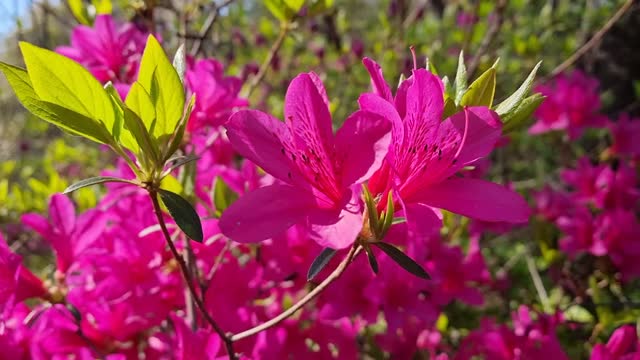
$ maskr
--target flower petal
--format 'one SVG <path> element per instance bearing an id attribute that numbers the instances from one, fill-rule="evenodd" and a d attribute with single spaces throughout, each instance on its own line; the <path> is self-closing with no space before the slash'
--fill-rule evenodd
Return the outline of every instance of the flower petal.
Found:
<path id="1" fill-rule="evenodd" d="M 422 202 L 430 206 L 440 208 L 475 219 L 495 222 L 500 221 L 516 223 L 527 222 L 530 213 L 530 209 L 526 201 L 519 194 L 500 185 L 483 180 L 475 179 L 450 179 L 429 187 L 418 193 L 413 201 Z"/>
<path id="2" fill-rule="evenodd" d="M 219 227 L 224 235 L 235 241 L 243 243 L 257 242 L 271 238 L 283 232 L 291 226 L 303 220 L 313 207 L 314 201 L 313 197 L 297 188 L 282 184 L 276 184 L 257 189 L 242 196 L 223 213 L 219 223 Z"/>
<path id="3" fill-rule="evenodd" d="M 489 154 L 493 149 L 501 135 L 501 123 L 497 114 L 493 111 L 486 107 L 470 107 L 465 110 L 467 114 L 463 111 L 451 116 L 442 123 L 441 127 L 451 126 L 455 127 L 462 137 L 465 132 L 467 126 L 465 139 L 457 158 L 456 168 L 461 168 L 470 163 Z M 468 123 L 464 117 L 468 116 Z"/>
<path id="4" fill-rule="evenodd" d="M 266 172 L 283 181 L 290 182 L 295 172 L 291 165 L 286 153 L 292 142 L 291 136 L 285 124 L 272 116 L 256 110 L 242 110 L 233 114 L 226 125 L 228 138 L 236 151 L 262 168 Z"/>
<path id="5" fill-rule="evenodd" d="M 376 114 L 366 111 L 361 110 L 354 113 L 348 118 L 336 134 L 336 154 L 342 157 L 342 187 L 346 188 L 353 184 L 362 182 L 369 178 L 375 171 L 379 169 L 388 151 L 391 138 L 390 130 L 391 126 L 388 120 Z"/>
<path id="6" fill-rule="evenodd" d="M 362 61 L 370 75 L 373 92 L 389 102 L 393 101 L 392 93 L 387 83 L 384 78 L 382 70 L 379 64 L 369 58 L 365 57 Z"/>
<path id="7" fill-rule="evenodd" d="M 329 247 L 335 249 L 343 249 L 354 243 L 359 234 L 362 229 L 363 223 L 363 215 L 361 207 L 359 203 L 359 191 L 354 191 L 349 202 L 344 208 L 339 211 L 324 210 L 311 213 L 309 217 L 310 227 L 310 237 L 320 245 L 324 247 Z"/>

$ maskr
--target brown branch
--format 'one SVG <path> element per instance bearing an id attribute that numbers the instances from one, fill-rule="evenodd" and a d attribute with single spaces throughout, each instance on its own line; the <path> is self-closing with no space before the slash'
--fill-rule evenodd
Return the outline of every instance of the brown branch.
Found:
<path id="1" fill-rule="evenodd" d="M 498 34 L 504 22 L 504 14 L 507 4 L 507 0 L 498 0 L 494 9 L 495 21 L 491 23 L 481 43 L 475 53 L 469 64 L 467 72 L 472 79 L 480 63 L 481 57 L 486 53 Z"/>
<path id="2" fill-rule="evenodd" d="M 248 98 L 265 76 L 268 69 L 270 65 L 277 53 L 280 49 L 290 29 L 290 25 L 285 23 L 281 25 L 280 31 L 278 37 L 270 49 L 269 52 L 261 65 L 257 74 L 253 77 L 252 77 L 244 97 Z"/>
<path id="3" fill-rule="evenodd" d="M 278 324 L 291 316 L 322 292 L 325 288 L 342 275 L 348 266 L 361 251 L 363 248 L 356 244 L 352 247 L 347 255 L 334 271 L 321 283 L 292 306 L 277 316 L 264 323 L 235 335 L 231 335 L 230 340 L 234 342 L 254 335 L 270 328 Z"/>
<path id="4" fill-rule="evenodd" d="M 155 215 L 174 258 L 178 263 L 182 275 L 194 302 L 206 321 L 214 330 L 219 336 L 224 343 L 230 359 L 237 359 L 233 347 L 232 341 L 208 313 L 202 301 L 198 296 L 197 292 L 189 275 L 190 273 L 188 267 L 183 258 L 177 250 L 167 228 L 158 199 L 158 193 L 154 190 L 147 190 L 152 201 Z"/>
<path id="5" fill-rule="evenodd" d="M 563 72 L 573 65 L 577 60 L 599 43 L 604 36 L 613 26 L 632 6 L 635 0 L 627 0 L 620 8 L 591 39 L 584 44 L 567 59 L 555 68 L 548 76 L 544 78 L 542 82 L 545 82 Z"/>
<path id="6" fill-rule="evenodd" d="M 205 21 L 202 28 L 196 38 L 189 52 L 190 56 L 196 56 L 200 52 L 203 42 L 210 32 L 215 22 L 219 16 L 221 9 L 231 4 L 235 0 L 225 0 L 224 2 L 217 6 L 214 5 L 214 9 L 210 14 Z M 186 30 L 185 33 L 186 36 Z"/>

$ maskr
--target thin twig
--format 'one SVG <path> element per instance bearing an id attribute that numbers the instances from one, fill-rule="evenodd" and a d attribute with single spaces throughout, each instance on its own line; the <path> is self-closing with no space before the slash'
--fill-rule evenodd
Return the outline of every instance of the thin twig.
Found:
<path id="1" fill-rule="evenodd" d="M 333 272 L 321 283 L 307 294 L 295 304 L 277 316 L 262 324 L 237 334 L 231 336 L 230 339 L 235 342 L 254 335 L 270 328 L 278 324 L 291 316 L 322 292 L 325 288 L 342 275 L 348 266 L 358 254 L 362 251 L 362 247 L 358 245 L 354 245 L 350 250 L 348 254 Z"/>
<path id="2" fill-rule="evenodd" d="M 525 253 L 526 257 L 526 261 L 529 272 L 541 302 L 543 309 L 547 313 L 551 313 L 551 307 L 549 301 L 548 295 L 545 288 L 532 256 L 531 255 L 528 250 Z"/>
<path id="3" fill-rule="evenodd" d="M 248 98 L 265 76 L 268 69 L 277 53 L 280 49 L 288 33 L 290 28 L 290 24 L 282 24 L 280 30 L 278 37 L 270 49 L 269 52 L 260 67 L 258 72 L 251 80 L 244 96 L 246 98 Z"/>
<path id="4" fill-rule="evenodd" d="M 189 54 L 192 56 L 196 56 L 199 52 L 203 43 L 203 40 L 207 37 L 219 15 L 221 9 L 231 4 L 235 0 L 226 0 L 219 5 L 215 6 L 213 10 L 209 15 L 205 21 L 202 28 L 196 38 L 190 50 Z M 185 33 L 186 35 L 186 28 Z"/>
<path id="5" fill-rule="evenodd" d="M 467 72 L 472 79 L 480 63 L 481 57 L 486 53 L 493 42 L 504 22 L 504 14 L 507 4 L 507 0 L 498 0 L 494 9 L 495 19 L 490 25 L 481 43 L 475 53 L 469 64 Z"/>
<path id="6" fill-rule="evenodd" d="M 189 291 L 191 292 L 193 300 L 206 321 L 220 337 L 223 342 L 224 342 L 230 359 L 237 359 L 233 347 L 232 340 L 225 333 L 208 313 L 201 299 L 197 296 L 197 292 L 189 275 L 189 270 L 183 258 L 178 252 L 166 226 L 160 205 L 158 200 L 158 196 L 157 192 L 153 190 L 149 190 L 148 192 L 153 204 L 155 214 L 158 222 L 161 228 L 167 243 L 173 255 L 174 259 L 178 262 L 181 272 Z"/>
<path id="7" fill-rule="evenodd" d="M 565 71 L 570 67 L 581 57 L 599 43 L 604 36 L 613 26 L 632 6 L 635 0 L 627 0 L 620 8 L 605 24 L 591 39 L 584 44 L 566 60 L 555 68 L 548 76 L 544 78 L 542 82 L 545 82 L 550 79 Z"/>

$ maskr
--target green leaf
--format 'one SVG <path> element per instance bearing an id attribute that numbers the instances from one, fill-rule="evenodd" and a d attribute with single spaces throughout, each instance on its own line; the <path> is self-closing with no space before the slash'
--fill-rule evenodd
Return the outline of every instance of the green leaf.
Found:
<path id="1" fill-rule="evenodd" d="M 538 62 L 534 68 L 525 80 L 517 90 L 510 96 L 502 102 L 494 109 L 499 116 L 503 116 L 511 112 L 516 109 L 529 93 L 532 87 L 534 79 L 539 68 L 542 62 Z"/>
<path id="2" fill-rule="evenodd" d="M 169 145 L 166 152 L 163 157 L 165 161 L 171 157 L 179 148 L 182 143 L 186 127 L 195 104 L 195 94 L 193 94 L 190 99 L 189 103 L 185 112 L 177 128 L 172 137 Z"/>
<path id="3" fill-rule="evenodd" d="M 400 224 L 406 222 L 406 218 L 402 217 L 395 217 L 397 218 L 393 218 L 392 223 L 393 225 L 398 224 Z"/>
<path id="4" fill-rule="evenodd" d="M 503 132 L 506 133 L 517 129 L 527 120 L 531 117 L 534 112 L 544 100 L 546 97 L 538 93 L 536 93 L 531 96 L 524 99 L 516 109 L 512 111 L 505 115 L 502 119 L 504 124 L 503 128 Z"/>
<path id="5" fill-rule="evenodd" d="M 21 41 L 20 46 L 27 68 L 28 74 L 35 92 L 42 101 L 52 103 L 104 124 L 111 135 L 119 133 L 117 125 L 113 106 L 109 96 L 101 85 L 84 67 L 72 60 L 56 53 Z"/>
<path id="6" fill-rule="evenodd" d="M 301 8 L 304 3 L 304 0 L 264 0 L 264 4 L 273 15 L 282 22 L 286 22 L 290 21 L 297 15 Z"/>
<path id="7" fill-rule="evenodd" d="M 412 259 L 397 248 L 390 244 L 383 242 L 376 242 L 372 244 L 379 248 L 389 256 L 393 260 L 404 269 L 410 273 L 418 277 L 425 279 L 430 279 L 430 277 L 424 269 Z"/>
<path id="8" fill-rule="evenodd" d="M 152 127 L 148 129 L 153 138 L 158 139 L 168 138 L 176 129 L 184 112 L 185 98 L 184 88 L 178 74 L 158 42 L 152 35 L 149 35 L 145 49 L 141 60 L 138 81 L 150 96 L 155 110 L 156 120 Z M 141 117 L 146 125 L 148 120 Z M 160 146 L 164 150 L 165 146 Z"/>
<path id="9" fill-rule="evenodd" d="M 215 207 L 216 215 L 217 217 L 221 216 L 223 212 L 227 209 L 230 204 L 230 202 L 227 195 L 230 190 L 226 183 L 219 177 L 216 177 L 214 186 L 213 201 Z"/>
<path id="10" fill-rule="evenodd" d="M 147 91 L 140 83 L 136 81 L 132 85 L 128 93 L 125 101 L 125 105 L 138 116 L 143 123 L 146 130 L 148 131 L 149 135 L 153 134 L 157 121 L 157 116 L 156 109 L 150 94 Z"/>
<path id="11" fill-rule="evenodd" d="M 383 223 L 382 228 L 382 232 L 381 237 L 383 237 L 390 228 L 392 226 L 393 218 L 394 213 L 395 213 L 393 196 L 392 191 L 389 191 L 387 198 L 387 205 L 384 218 L 382 219 Z"/>
<path id="12" fill-rule="evenodd" d="M 323 13 L 330 9 L 333 5 L 334 4 L 334 0 L 313 0 L 310 7 L 309 8 L 308 16 L 312 17 Z"/>
<path id="13" fill-rule="evenodd" d="M 184 78 L 186 70 L 185 46 L 183 43 L 177 50 L 173 60 L 173 66 L 175 69 L 178 75 L 181 82 L 184 83 Z"/>
<path id="14" fill-rule="evenodd" d="M 73 15 L 78 22 L 84 25 L 91 26 L 93 21 L 89 15 L 87 10 L 84 4 L 83 0 L 68 0 L 68 5 Z"/>
<path id="15" fill-rule="evenodd" d="M 464 55 L 463 51 L 460 51 L 458 63 L 455 80 L 454 79 L 455 88 L 454 92 L 455 96 L 455 103 L 458 104 L 461 100 L 467 89 L 467 76 L 466 67 L 464 63 Z"/>
<path id="16" fill-rule="evenodd" d="M 160 156 L 158 147 L 156 143 L 151 137 L 146 128 L 144 123 L 134 111 L 127 107 L 124 107 L 124 119 L 126 128 L 133 136 L 142 153 L 141 160 L 144 158 L 149 159 L 153 161 L 153 166 L 158 165 Z"/>
<path id="17" fill-rule="evenodd" d="M 445 100 L 443 113 L 442 116 L 442 120 L 444 120 L 453 115 L 459 111 L 459 109 L 456 105 L 453 99 L 449 97 L 448 96 Z"/>
<path id="18" fill-rule="evenodd" d="M 376 205 L 368 188 L 366 184 L 362 184 L 363 190 L 363 196 L 365 204 L 367 208 L 367 215 L 369 219 L 369 226 L 371 230 L 374 234 L 378 235 L 379 223 L 379 215 L 377 211 Z"/>
<path id="19" fill-rule="evenodd" d="M 575 322 L 585 323 L 589 324 L 594 322 L 594 316 L 587 310 L 583 307 L 578 305 L 571 305 L 568 309 L 563 312 L 563 316 L 565 320 Z"/>
<path id="20" fill-rule="evenodd" d="M 115 142 L 104 125 L 73 111 L 45 101 L 39 98 L 32 86 L 31 81 L 26 70 L 7 64 L 0 62 L 0 69 L 4 74 L 19 100 L 28 111 L 46 121 L 55 125 L 72 134 L 82 136 L 96 142 L 106 144 L 110 144 Z"/>
<path id="21" fill-rule="evenodd" d="M 333 249 L 329 248 L 325 248 L 314 260 L 311 265 L 308 271 L 307 277 L 307 281 L 310 281 L 314 279 L 330 261 L 333 258 L 337 251 Z"/>
<path id="22" fill-rule="evenodd" d="M 129 130 L 125 128 L 126 125 L 124 115 L 124 108 L 126 107 L 112 83 L 109 81 L 103 86 L 109 96 L 113 106 L 116 118 L 117 128 L 122 128 L 115 137 L 119 139 L 120 144 L 134 153 L 139 153 L 139 147 L 134 137 Z"/>
<path id="23" fill-rule="evenodd" d="M 379 270 L 379 266 L 374 254 L 370 247 L 367 244 L 364 248 L 367 254 L 368 260 L 369 263 L 372 270 L 375 274 L 378 274 Z"/>
<path id="24" fill-rule="evenodd" d="M 472 83 L 462 97 L 459 105 L 466 106 L 484 106 L 491 107 L 494 98 L 496 85 L 496 71 L 494 68 L 490 68 L 486 71 Z"/>
<path id="25" fill-rule="evenodd" d="M 191 155 L 176 157 L 168 160 L 167 163 L 172 163 L 164 172 L 164 174 L 168 174 L 170 173 L 177 168 L 196 160 L 200 158 L 199 157 L 195 155 L 189 154 Z"/>
<path id="26" fill-rule="evenodd" d="M 104 183 L 109 182 L 119 182 L 123 183 L 136 184 L 129 180 L 114 177 L 110 177 L 98 176 L 99 177 L 94 177 L 82 180 L 71 185 L 64 190 L 62 194 L 67 194 L 86 187 Z"/>
<path id="27" fill-rule="evenodd" d="M 198 242 L 203 242 L 203 233 L 200 219 L 197 213 L 190 203 L 179 195 L 170 191 L 162 189 L 159 189 L 159 193 L 163 203 L 169 211 L 170 214 L 182 231 L 190 238 Z"/>
<path id="28" fill-rule="evenodd" d="M 111 14 L 112 12 L 112 4 L 111 0 L 92 0 L 91 2 L 95 8 L 96 14 Z"/>

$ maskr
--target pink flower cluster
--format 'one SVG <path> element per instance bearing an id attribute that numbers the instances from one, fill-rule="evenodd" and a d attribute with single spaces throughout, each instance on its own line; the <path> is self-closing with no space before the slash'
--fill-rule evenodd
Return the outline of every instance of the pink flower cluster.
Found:
<path id="1" fill-rule="evenodd" d="M 584 157 L 579 160 L 575 169 L 566 169 L 561 172 L 561 178 L 569 190 L 557 190 L 547 187 L 535 195 L 538 213 L 546 219 L 555 223 L 563 234 L 559 245 L 562 250 L 572 257 L 581 252 L 587 252 L 595 256 L 607 256 L 622 274 L 623 279 L 628 280 L 640 275 L 640 246 L 633 240 L 640 236 L 640 222 L 637 217 L 640 195 L 636 170 L 621 160 L 611 164 L 593 164 L 590 159 Z"/>
<path id="2" fill-rule="evenodd" d="M 547 97 L 534 114 L 537 121 L 528 131 L 532 134 L 538 134 L 557 130 L 566 131 L 570 139 L 576 139 L 581 135 L 585 128 L 601 128 L 606 126 L 608 119 L 599 113 L 601 103 L 599 94 L 597 90 L 599 85 L 597 79 L 592 78 L 578 70 L 568 74 L 563 73 L 555 78 L 551 84 L 542 84 L 535 87 L 535 91 Z"/>

